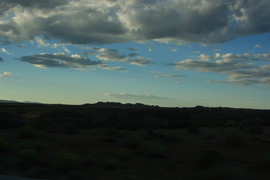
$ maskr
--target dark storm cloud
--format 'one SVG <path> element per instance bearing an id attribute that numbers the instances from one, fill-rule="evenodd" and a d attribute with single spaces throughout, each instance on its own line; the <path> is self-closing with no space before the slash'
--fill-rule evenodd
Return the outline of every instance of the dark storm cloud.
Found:
<path id="1" fill-rule="evenodd" d="M 210 56 L 205 55 L 201 55 L 196 59 L 188 59 L 184 60 L 171 64 L 178 69 L 183 69 L 202 72 L 214 72 L 224 74 L 228 76 L 228 80 L 222 83 L 231 83 L 243 86 L 254 84 L 261 84 L 270 85 L 270 65 L 268 64 L 264 65 L 260 65 L 260 63 L 270 62 L 270 54 L 239 54 L 235 55 L 230 53 L 223 55 L 217 53 L 214 58 L 210 58 Z"/>
<path id="2" fill-rule="evenodd" d="M 67 68 L 71 68 L 82 69 L 93 66 L 103 65 L 105 64 L 100 61 L 92 61 L 91 59 L 77 55 L 72 55 L 70 56 L 63 53 L 45 54 L 46 53 L 42 54 L 27 56 L 20 57 L 18 60 L 25 62 L 27 62 L 35 66 L 43 68 L 54 67 Z"/>
<path id="3" fill-rule="evenodd" d="M 230 40 L 239 36 L 270 32 L 269 11 L 270 4 L 269 0 L 182 0 L 151 0 L 147 1 L 143 0 L 84 0 L 70 1 L 62 0 L 58 1 L 54 0 L 29 0 L 25 1 L 13 0 L 5 0 L 0 2 L 0 9 L 2 13 L 0 23 L 0 37 L 5 40 L 12 41 L 20 41 L 32 39 L 36 36 L 41 35 L 50 38 L 59 39 L 66 42 L 78 44 L 101 44 L 125 42 L 129 41 L 152 40 L 167 41 L 171 40 L 176 41 L 194 41 L 206 43 L 218 43 Z"/>
<path id="4" fill-rule="evenodd" d="M 7 9 L 11 8 L 15 6 L 29 7 L 42 8 L 53 8 L 57 6 L 63 5 L 68 3 L 71 0 L 1 0 L 0 4 L 3 9 L 5 8 Z"/>

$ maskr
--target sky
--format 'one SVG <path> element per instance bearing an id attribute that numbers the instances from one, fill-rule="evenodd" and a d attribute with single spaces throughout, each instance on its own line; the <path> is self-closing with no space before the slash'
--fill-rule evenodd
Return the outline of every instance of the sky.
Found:
<path id="1" fill-rule="evenodd" d="M 137 0 L 0 0 L 0 99 L 46 103 L 77 104 L 104 102 L 139 103 L 169 107 L 193 107 L 199 105 L 210 107 L 228 107 L 270 109 L 270 0 Z"/>

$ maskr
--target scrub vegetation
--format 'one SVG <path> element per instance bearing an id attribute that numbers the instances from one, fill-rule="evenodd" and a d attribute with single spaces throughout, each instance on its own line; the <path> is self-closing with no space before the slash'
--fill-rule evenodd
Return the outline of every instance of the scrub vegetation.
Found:
<path id="1" fill-rule="evenodd" d="M 227 108 L 209 108 L 200 106 L 193 108 L 163 108 L 139 104 L 135 105 L 126 105 L 115 103 L 101 103 L 76 106 L 58 105 L 2 103 L 0 107 L 0 174 L 59 180 L 79 179 L 77 180 L 97 179 L 101 180 L 110 179 L 145 180 L 143 179 L 170 180 L 180 179 L 187 180 L 201 180 L 218 179 L 231 180 L 235 179 L 252 180 L 268 180 L 270 176 L 269 168 L 270 164 L 269 152 L 270 146 L 270 110 L 235 109 Z"/>

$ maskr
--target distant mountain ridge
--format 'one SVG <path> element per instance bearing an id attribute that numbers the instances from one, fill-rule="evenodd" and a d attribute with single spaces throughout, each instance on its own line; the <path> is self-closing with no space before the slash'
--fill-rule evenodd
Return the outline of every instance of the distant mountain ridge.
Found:
<path id="1" fill-rule="evenodd" d="M 11 100 L 1 100 L 0 98 L 0 103 L 20 103 L 22 102 Z"/>
<path id="2" fill-rule="evenodd" d="M 33 104 L 31 103 L 36 104 L 41 104 L 37 102 L 25 101 L 22 102 L 13 100 L 4 100 L 0 99 L 0 103 L 20 103 Z"/>

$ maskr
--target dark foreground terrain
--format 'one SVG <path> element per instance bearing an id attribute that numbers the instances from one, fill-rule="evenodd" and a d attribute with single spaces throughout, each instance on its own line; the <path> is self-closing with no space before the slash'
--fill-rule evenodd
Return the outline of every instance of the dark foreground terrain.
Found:
<path id="1" fill-rule="evenodd" d="M 198 106 L 194 108 L 163 108 L 138 104 L 133 105 L 129 104 L 124 105 L 117 103 L 101 103 L 76 106 L 14 103 L 0 103 L 0 174 L 57 180 L 145 180 L 168 180 L 270 180 L 270 110 L 237 109 L 227 108 L 209 108 Z"/>

